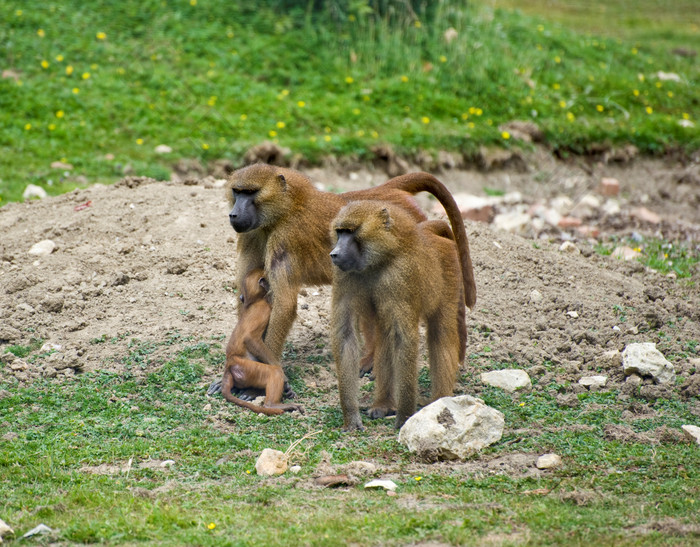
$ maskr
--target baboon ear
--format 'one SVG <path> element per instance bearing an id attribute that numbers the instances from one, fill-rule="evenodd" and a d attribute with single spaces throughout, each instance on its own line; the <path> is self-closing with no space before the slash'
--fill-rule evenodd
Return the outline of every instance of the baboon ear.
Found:
<path id="1" fill-rule="evenodd" d="M 380 217 L 384 225 L 385 229 L 389 230 L 393 224 L 393 221 L 391 217 L 387 208 L 382 208 L 380 212 Z"/>
<path id="2" fill-rule="evenodd" d="M 278 181 L 280 184 L 282 190 L 285 191 L 286 191 L 286 180 L 284 176 L 285 175 L 279 174 L 277 176 Z"/>
<path id="3" fill-rule="evenodd" d="M 265 277 L 261 277 L 258 282 L 260 287 L 267 293 L 270 289 L 270 286 L 268 281 Z"/>

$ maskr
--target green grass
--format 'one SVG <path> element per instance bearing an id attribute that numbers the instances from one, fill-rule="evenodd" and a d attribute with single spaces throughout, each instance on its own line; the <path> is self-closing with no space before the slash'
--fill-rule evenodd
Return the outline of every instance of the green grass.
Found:
<path id="1" fill-rule="evenodd" d="M 340 410 L 323 402 L 321 394 L 306 388 L 298 373 L 289 376 L 308 411 L 303 417 L 263 417 L 229 405 L 220 398 L 206 398 L 202 371 L 219 369 L 223 355 L 219 342 L 171 340 L 163 342 L 132 340 L 128 355 L 114 355 L 124 366 L 121 372 L 93 372 L 62 382 L 38 381 L 25 388 L 7 380 L 0 381 L 0 436 L 4 437 L 0 460 L 0 515 L 20 535 L 42 522 L 54 530 L 49 539 L 67 543 L 241 545 L 274 545 L 403 544 L 425 540 L 477 546 L 490 538 L 500 538 L 498 543 L 637 545 L 692 545 L 699 532 L 679 532 L 680 527 L 696 524 L 700 467 L 696 447 L 688 443 L 638 444 L 608 440 L 603 433 L 606 424 L 627 424 L 642 433 L 663 426 L 675 429 L 694 420 L 689 403 L 674 399 L 654 402 L 655 418 L 628 422 L 621 417 L 628 404 L 619 400 L 616 391 L 580 394 L 578 408 L 558 407 L 555 396 L 562 387 L 554 384 L 528 394 L 510 395 L 491 387 L 481 394 L 487 404 L 504 412 L 508 430 L 500 442 L 484 451 L 479 458 L 529 453 L 557 452 L 565 465 L 538 478 L 522 473 L 467 472 L 461 465 L 415 467 L 415 460 L 397 441 L 391 423 L 365 421 L 366 432 L 344 435 Z M 312 487 L 314 471 L 326 452 L 334 465 L 368 459 L 382 467 L 398 485 L 397 497 L 355 486 L 336 490 Z M 312 431 L 317 433 L 300 444 L 291 458 L 303 468 L 298 475 L 288 473 L 279 478 L 260 478 L 253 470 L 256 457 L 264 447 L 285 450 L 295 441 Z M 172 346 L 171 356 L 160 367 L 149 359 L 155 349 Z M 89 470 L 104 464 L 123 468 L 113 475 L 97 474 Z M 139 465 L 152 460 L 175 460 L 170 468 Z M 674 530 L 642 528 L 670 520 L 677 525 Z M 290 368 L 309 371 L 301 356 Z M 37 348 L 26 357 L 40 359 Z"/>
<path id="2" fill-rule="evenodd" d="M 668 241 L 656 238 L 647 238 L 637 241 L 630 238 L 613 238 L 610 242 L 598 242 L 595 247 L 596 252 L 607 256 L 611 255 L 615 248 L 621 246 L 627 246 L 641 253 L 637 260 L 648 267 L 664 274 L 673 274 L 680 278 L 691 278 L 700 260 L 699 247 L 689 242 Z"/>
<path id="3" fill-rule="evenodd" d="M 513 141 L 497 127 L 511 119 L 532 119 L 541 125 L 551 146 L 563 152 L 585 152 L 590 143 L 634 143 L 645 153 L 661 153 L 670 147 L 695 150 L 700 142 L 698 127 L 682 127 L 678 121 L 696 122 L 698 66 L 694 59 L 671 54 L 668 45 L 697 47 L 697 32 L 687 28 L 694 6 L 668 8 L 684 22 L 676 33 L 664 30 L 665 43 L 650 42 L 635 33 L 640 19 L 650 29 L 660 13 L 649 1 L 634 9 L 635 17 L 595 26 L 579 26 L 571 16 L 562 22 L 595 34 L 583 34 L 535 16 L 459 2 L 441 2 L 427 21 L 403 13 L 388 19 L 367 12 L 365 2 L 330 3 L 350 7 L 339 20 L 327 8 L 312 17 L 301 10 L 284 12 L 272 0 L 253 5 L 216 1 L 127 0 L 118 4 L 105 0 L 87 3 L 70 0 L 54 3 L 0 1 L 0 45 L 6 77 L 0 80 L 0 200 L 18 200 L 27 183 L 39 184 L 55 194 L 90 182 L 111 182 L 128 172 L 166 179 L 177 158 L 195 158 L 206 164 L 223 157 L 239 163 L 247 147 L 270 139 L 314 163 L 329 155 L 367 157 L 373 145 L 390 142 L 400 153 L 445 149 L 470 156 L 481 144 L 512 147 Z M 622 13 L 627 2 L 616 0 L 597 4 Z M 681 82 L 658 80 L 658 71 L 679 74 Z M 174 151 L 163 156 L 154 151 L 158 144 L 168 144 Z M 458 37 L 448 44 L 443 35 L 452 26 Z M 73 169 L 50 168 L 55 160 L 73 165 Z M 605 36 L 628 30 L 625 40 Z"/>

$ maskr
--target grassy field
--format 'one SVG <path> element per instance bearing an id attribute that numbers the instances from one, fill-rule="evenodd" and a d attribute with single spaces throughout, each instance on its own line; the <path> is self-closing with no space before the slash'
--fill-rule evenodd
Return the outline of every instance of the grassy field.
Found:
<path id="1" fill-rule="evenodd" d="M 511 457 L 520 453 L 560 453 L 566 465 L 536 478 L 520 471 L 503 474 L 470 473 L 460 466 L 419 466 L 397 441 L 391 423 L 368 422 L 364 433 L 342 434 L 340 409 L 323 404 L 323 390 L 309 390 L 299 378 L 304 369 L 330 366 L 327 362 L 295 360 L 294 348 L 288 348 L 285 361 L 291 382 L 310 411 L 305 417 L 266 418 L 231 408 L 222 399 L 205 397 L 201 376 L 204 367 L 221 366 L 223 355 L 219 341 L 186 341 L 174 334 L 159 344 L 132 338 L 129 355 L 114 355 L 126 368 L 124 373 L 85 373 L 69 383 L 40 382 L 29 388 L 14 389 L 0 397 L 0 425 L 15 436 L 4 436 L 0 461 L 0 516 L 24 532 L 41 521 L 56 530 L 45 539 L 71 543 L 199 545 L 396 545 L 430 540 L 462 545 L 505 544 L 568 545 L 691 545 L 698 540 L 698 480 L 700 469 L 696 446 L 686 443 L 651 443 L 610 438 L 604 428 L 628 422 L 621 416 L 629 406 L 618 399 L 616 391 L 580 394 L 577 408 L 562 407 L 555 400 L 560 387 L 554 382 L 541 391 L 513 396 L 491 387 L 482 394 L 486 403 L 504 412 L 510 433 L 481 457 Z M 313 472 L 325 456 L 335 465 L 363 459 L 377 462 L 398 484 L 398 497 L 357 487 L 334 490 L 313 486 Z M 257 476 L 253 465 L 263 447 L 286 450 L 294 441 L 315 432 L 292 452 L 291 463 L 303 466 L 300 474 L 272 480 Z M 662 426 L 675 429 L 694 420 L 687 404 L 675 399 L 655 402 L 656 417 L 634 422 L 640 437 Z M 9 349 L 31 361 L 42 358 L 37 344 Z M 154 355 L 165 346 L 175 351 L 172 359 L 161 363 Z M 93 344 L 114 344 L 104 336 Z"/>
<path id="2" fill-rule="evenodd" d="M 0 1 L 0 42 L 3 76 L 0 80 L 0 200 L 18 200 L 27 183 L 39 184 L 53 194 L 92 182 L 113 182 L 126 172 L 166 179 L 178 158 L 195 158 L 205 163 L 224 157 L 238 163 L 247 147 L 270 139 L 314 163 L 329 154 L 366 157 L 376 143 L 389 143 L 402 153 L 448 150 L 470 155 L 479 145 L 514 146 L 511 137 L 498 126 L 512 119 L 532 119 L 542 127 L 552 148 L 583 153 L 592 142 L 630 142 L 651 155 L 672 148 L 697 149 L 700 139 L 697 123 L 698 58 L 672 54 L 671 47 L 699 50 L 697 3 L 662 3 L 596 2 L 590 10 L 564 8 L 564 3 L 532 2 L 527 14 L 493 7 L 518 2 L 441 2 L 429 19 L 403 13 L 389 20 L 368 13 L 365 2 L 350 2 L 352 8 L 336 17 L 330 9 L 310 15 L 301 10 L 284 12 L 271 0 L 249 8 L 242 4 L 210 1 L 127 0 L 118 4 L 105 0 L 88 3 L 69 0 L 53 3 Z M 173 150 L 160 156 L 155 150 L 162 143 Z"/>

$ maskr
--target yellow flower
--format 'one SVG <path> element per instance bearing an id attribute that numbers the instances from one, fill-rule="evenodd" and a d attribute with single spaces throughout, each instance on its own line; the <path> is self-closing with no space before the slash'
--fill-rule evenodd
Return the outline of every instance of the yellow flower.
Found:
<path id="1" fill-rule="evenodd" d="M 543 32 L 544 30 L 544 26 L 540 24 L 537 27 L 538 32 Z"/>
<path id="2" fill-rule="evenodd" d="M 467 120 L 469 116 L 467 113 L 462 113 L 461 117 L 463 121 L 464 120 Z"/>
<path id="3" fill-rule="evenodd" d="M 417 481 L 421 481 L 422 479 L 422 477 L 421 476 L 417 476 L 413 478 Z"/>
<path id="4" fill-rule="evenodd" d="M 247 120 L 247 115 L 245 114 L 241 114 L 240 119 L 243 121 Z"/>
<path id="5" fill-rule="evenodd" d="M 360 115 L 361 111 L 359 108 L 353 108 L 352 112 L 353 112 L 354 115 Z"/>
<path id="6" fill-rule="evenodd" d="M 356 20 L 356 19 L 355 15 L 351 14 L 348 16 L 348 20 L 351 22 L 355 22 Z"/>
<path id="7" fill-rule="evenodd" d="M 552 86 L 553 89 L 555 90 L 559 90 L 560 88 L 560 84 L 558 83 L 554 83 Z"/>
<path id="8" fill-rule="evenodd" d="M 135 139 L 137 140 L 135 141 L 138 146 L 139 144 L 139 146 L 143 144 L 143 142 L 144 142 L 142 138 L 137 138 L 139 139 Z"/>
<path id="9" fill-rule="evenodd" d="M 501 133 L 501 137 L 505 140 L 506 140 L 510 139 L 510 133 L 506 131 L 504 131 Z"/>
<path id="10" fill-rule="evenodd" d="M 409 81 L 409 79 L 406 75 L 402 75 L 400 79 L 401 79 L 401 82 L 405 83 Z"/>
<path id="11" fill-rule="evenodd" d="M 271 138 L 273 138 L 277 136 L 277 132 L 273 130 L 270 130 L 268 134 Z"/>
<path id="12" fill-rule="evenodd" d="M 63 110 L 60 110 L 55 113 L 55 116 L 60 119 L 61 118 L 63 118 L 65 114 Z"/>
<path id="13" fill-rule="evenodd" d="M 523 402 L 518 405 L 521 407 L 525 406 L 525 403 Z"/>
<path id="14" fill-rule="evenodd" d="M 631 51 L 631 52 L 633 55 L 637 55 L 638 53 L 638 49 L 635 47 L 633 47 Z"/>
<path id="15" fill-rule="evenodd" d="M 42 29 L 38 29 L 37 31 L 37 35 L 42 38 L 45 37 L 45 31 Z"/>
<path id="16" fill-rule="evenodd" d="M 29 123 L 27 123 L 26 125 L 25 123 L 24 129 L 26 130 L 30 130 L 32 127 L 33 126 Z"/>
<path id="17" fill-rule="evenodd" d="M 52 131 L 56 129 L 56 125 L 52 123 L 48 125 L 48 128 L 51 132 Z"/>
<path id="18" fill-rule="evenodd" d="M 252 472 L 250 470 L 246 470 L 246 473 L 249 474 Z"/>
<path id="19" fill-rule="evenodd" d="M 345 82 L 348 84 L 352 84 L 354 81 L 354 79 L 352 77 L 348 76 L 345 78 Z"/>
<path id="20" fill-rule="evenodd" d="M 559 56 L 555 56 L 554 59 L 555 63 L 559 64 L 560 62 L 561 64 L 561 58 Z"/>
<path id="21" fill-rule="evenodd" d="M 571 112 L 567 112 L 566 116 L 568 121 L 571 122 L 573 122 L 575 119 L 575 115 Z"/>
<path id="22" fill-rule="evenodd" d="M 213 530 L 216 526 L 216 524 L 212 522 L 210 522 L 207 527 L 209 530 Z M 195 1 L 196 3 L 196 0 L 192 0 Z"/>
<path id="23" fill-rule="evenodd" d="M 447 57 L 443 55 L 442 54 L 439 58 L 440 62 L 442 63 L 446 63 L 447 61 Z"/>
<path id="24" fill-rule="evenodd" d="M 647 114 L 652 114 L 653 112 L 653 108 L 651 106 L 647 106 L 646 109 L 645 108 Z"/>
<path id="25" fill-rule="evenodd" d="M 369 95 L 363 95 L 362 100 L 366 102 L 369 102 L 371 100 Z"/>
<path id="26" fill-rule="evenodd" d="M 562 108 L 566 108 L 567 104 L 566 101 L 562 100 L 560 101 L 559 102 L 559 106 Z"/>
<path id="27" fill-rule="evenodd" d="M 640 93 L 638 89 L 634 89 L 633 91 L 633 95 L 636 97 L 637 97 L 641 94 Z"/>
<path id="28" fill-rule="evenodd" d="M 324 137 L 324 141 L 329 142 L 333 139 L 332 138 L 330 135 L 325 135 Z"/>
<path id="29" fill-rule="evenodd" d="M 106 38 L 106 34 L 103 32 L 97 32 L 96 37 L 99 40 L 105 40 Z"/>
<path id="30" fill-rule="evenodd" d="M 690 117 L 689 113 L 684 112 L 683 114 L 682 112 L 682 118 L 689 121 Z"/>
<path id="31" fill-rule="evenodd" d="M 44 60 L 42 60 L 41 63 L 42 68 L 46 69 L 50 66 L 49 65 L 48 61 Z"/>
<path id="32" fill-rule="evenodd" d="M 15 14 L 17 17 L 21 17 L 23 13 L 23 11 L 19 9 L 17 10 L 16 10 Z"/>
<path id="33" fill-rule="evenodd" d="M 663 82 L 657 81 L 655 84 L 655 85 L 657 88 L 661 88 L 663 84 L 661 83 Z"/>
<path id="34" fill-rule="evenodd" d="M 468 127 L 471 129 L 473 129 L 475 126 L 474 122 L 468 122 Z"/>
<path id="35" fill-rule="evenodd" d="M 361 137 L 363 137 L 365 135 L 365 131 L 363 130 L 359 130 L 356 132 L 356 136 Z"/>
<path id="36" fill-rule="evenodd" d="M 217 99 L 217 97 L 216 96 L 212 96 L 208 99 L 207 104 L 210 106 L 215 106 Z"/>
<path id="37" fill-rule="evenodd" d="M 90 78 L 90 73 L 86 72 L 85 72 L 82 74 L 82 78 L 85 79 L 85 80 Z"/>
<path id="38" fill-rule="evenodd" d="M 639 247 L 637 247 L 633 249 L 635 252 L 641 252 L 641 248 Z"/>
<path id="39" fill-rule="evenodd" d="M 421 28 L 422 26 L 421 22 L 418 20 L 417 19 L 414 23 L 414 26 L 417 28 Z"/>
<path id="40" fill-rule="evenodd" d="M 312 142 L 316 142 L 317 141 L 317 137 L 316 136 L 312 136 L 308 139 Z"/>
<path id="41" fill-rule="evenodd" d="M 672 91 L 668 91 L 667 94 L 668 97 L 671 98 L 675 95 L 674 94 Z"/>
<path id="42" fill-rule="evenodd" d="M 638 73 L 637 77 L 640 82 L 644 82 L 645 80 L 645 76 L 643 74 L 639 73 Z"/>
<path id="43" fill-rule="evenodd" d="M 121 75 L 123 75 L 127 72 L 126 71 L 123 67 L 118 67 L 117 69 L 117 73 Z"/>
<path id="44" fill-rule="evenodd" d="M 284 96 L 288 96 L 290 92 L 289 91 L 288 89 L 283 89 L 281 93 Z"/>
<path id="45" fill-rule="evenodd" d="M 206 143 L 202 143 L 202 149 L 207 150 L 210 148 L 208 144 Z"/>
<path id="46" fill-rule="evenodd" d="M 282 121 L 278 121 L 276 124 L 276 127 L 280 129 L 282 129 L 286 127 L 286 123 Z"/>
<path id="47" fill-rule="evenodd" d="M 297 102 L 297 106 L 301 108 L 304 108 L 306 105 L 305 101 L 301 101 L 301 100 Z"/>
<path id="48" fill-rule="evenodd" d="M 371 133 L 372 138 L 378 138 L 379 136 L 378 132 L 376 130 L 372 130 Z"/>
<path id="49" fill-rule="evenodd" d="M 327 125 L 324 129 L 325 132 L 328 133 L 332 132 L 332 129 L 329 127 Z"/>
<path id="50" fill-rule="evenodd" d="M 197 4 L 197 0 L 190 0 L 190 5 L 192 6 L 196 6 Z"/>
<path id="51" fill-rule="evenodd" d="M 476 108 L 475 113 L 477 116 L 481 116 L 483 114 L 483 110 L 480 108 Z"/>
<path id="52" fill-rule="evenodd" d="M 64 60 L 64 56 L 59 54 L 55 58 L 57 62 L 62 62 Z"/>
<path id="53" fill-rule="evenodd" d="M 426 116 L 422 116 L 424 117 L 421 117 L 421 122 L 424 124 L 429 124 L 430 122 L 430 118 Z"/>
<path id="54" fill-rule="evenodd" d="M 78 94 L 80 92 L 79 88 L 75 87 L 72 90 L 72 91 L 74 94 Z"/>
<path id="55" fill-rule="evenodd" d="M 598 112 L 602 112 L 604 111 L 604 107 L 603 106 L 599 104 L 600 105 L 596 105 L 596 109 Z"/>

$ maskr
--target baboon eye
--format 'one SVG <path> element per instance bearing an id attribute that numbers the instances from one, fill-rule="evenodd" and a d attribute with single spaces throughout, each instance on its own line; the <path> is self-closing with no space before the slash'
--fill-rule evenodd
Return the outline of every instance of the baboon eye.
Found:
<path id="1" fill-rule="evenodd" d="M 252 195 L 256 194 L 258 190 L 250 189 L 233 189 L 233 192 L 234 196 L 239 194 L 242 195 Z"/>

